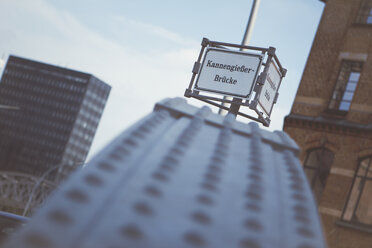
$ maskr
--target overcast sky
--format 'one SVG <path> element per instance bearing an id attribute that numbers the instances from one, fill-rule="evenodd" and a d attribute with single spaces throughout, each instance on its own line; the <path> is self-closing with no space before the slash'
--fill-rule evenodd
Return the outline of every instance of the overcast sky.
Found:
<path id="1" fill-rule="evenodd" d="M 198 55 L 202 38 L 206 37 L 212 40 L 235 43 L 241 43 L 252 3 L 250 0 L 204 0 L 166 0 L 162 1 L 144 0 L 11 0 L 0 0 L 0 66 L 5 63 L 9 54 L 19 56 L 90 73 L 112 86 L 112 91 L 92 146 L 90 157 L 126 128 L 150 112 L 156 102 L 167 97 L 182 96 L 190 80 L 192 66 Z M 274 106 L 270 130 L 281 130 L 284 116 L 289 113 L 324 6 L 320 0 L 262 0 L 250 44 L 254 46 L 264 47 L 273 46 L 277 48 L 277 54 L 283 66 L 289 70 L 282 83 L 278 103 Z M 201 106 L 197 101 L 188 99 L 189 103 Z"/>

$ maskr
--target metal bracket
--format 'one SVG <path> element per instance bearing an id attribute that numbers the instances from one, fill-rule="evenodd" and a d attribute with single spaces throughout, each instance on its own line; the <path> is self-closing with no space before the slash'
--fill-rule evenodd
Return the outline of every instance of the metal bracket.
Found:
<path id="1" fill-rule="evenodd" d="M 268 52 L 267 50 L 268 55 L 272 56 L 276 56 L 275 55 L 276 48 L 274 47 L 269 47 Z"/>
<path id="2" fill-rule="evenodd" d="M 254 110 L 255 109 L 257 108 L 257 104 L 258 104 L 257 100 L 253 100 L 255 101 L 251 101 L 250 105 L 249 103 L 249 108 Z"/>
<path id="3" fill-rule="evenodd" d="M 201 63 L 196 61 L 194 64 L 192 71 L 194 74 L 198 74 L 198 73 L 200 69 Z"/>
<path id="4" fill-rule="evenodd" d="M 188 89 L 186 89 L 184 95 L 185 97 L 190 98 L 192 93 L 192 90 Z"/>
<path id="5" fill-rule="evenodd" d="M 274 99 L 274 104 L 276 104 L 278 99 L 279 93 L 280 92 L 277 92 Z"/>
<path id="6" fill-rule="evenodd" d="M 209 42 L 209 39 L 208 39 L 204 37 L 203 38 L 201 44 L 203 47 L 207 46 Z"/>
<path id="7" fill-rule="evenodd" d="M 285 77 L 287 72 L 287 71 L 288 70 L 283 68 L 281 71 L 283 77 Z"/>

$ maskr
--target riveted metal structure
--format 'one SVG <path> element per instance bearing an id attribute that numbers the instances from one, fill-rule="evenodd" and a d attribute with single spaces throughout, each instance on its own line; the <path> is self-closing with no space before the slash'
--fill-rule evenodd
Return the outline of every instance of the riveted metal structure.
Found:
<path id="1" fill-rule="evenodd" d="M 325 247 L 320 224 L 313 198 L 300 164 L 297 159 L 298 147 L 285 133 L 277 131 L 272 133 L 260 129 L 256 123 L 244 124 L 235 120 L 231 113 L 224 117 L 213 113 L 206 106 L 200 109 L 189 105 L 181 98 L 165 100 L 157 104 L 153 112 L 120 135 L 85 167 L 70 177 L 67 181 L 34 216 L 29 223 L 11 238 L 5 247 L 47 247 L 94 248 L 117 247 L 146 248 L 157 247 L 162 248 L 225 247 L 260 248 L 268 247 L 299 248 L 320 248 Z"/>

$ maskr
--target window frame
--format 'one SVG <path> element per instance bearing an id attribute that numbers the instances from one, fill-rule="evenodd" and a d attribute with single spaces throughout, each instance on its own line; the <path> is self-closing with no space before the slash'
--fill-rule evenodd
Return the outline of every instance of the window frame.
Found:
<path id="1" fill-rule="evenodd" d="M 342 226 L 350 227 L 356 229 L 372 233 L 372 224 L 368 224 L 358 221 L 355 220 L 354 217 L 359 206 L 362 195 L 363 197 L 363 192 L 365 188 L 366 181 L 368 181 L 372 182 L 372 176 L 369 176 L 368 173 L 369 170 L 372 169 L 372 155 L 369 155 L 358 159 L 358 163 L 354 173 L 354 177 L 353 178 L 352 183 L 348 192 L 346 200 L 342 211 L 340 220 L 336 223 Z M 356 200 L 355 206 L 353 206 L 352 213 L 350 220 L 346 220 L 344 216 L 345 216 L 349 203 L 357 178 L 360 178 L 361 182 L 359 186 L 359 187 L 363 188 L 358 192 L 357 198 L 357 202 Z M 366 171 L 363 176 L 357 174 L 364 160 L 369 160 L 368 165 Z"/>
<path id="2" fill-rule="evenodd" d="M 358 88 L 364 65 L 364 61 L 343 59 L 340 63 L 338 72 L 336 82 L 331 95 L 326 111 L 326 113 L 339 115 L 342 116 L 346 115 L 350 110 L 355 94 Z M 357 81 L 350 78 L 353 73 L 359 73 Z M 344 103 L 349 103 L 348 109 L 341 109 L 341 105 Z M 344 99 L 345 93 L 351 93 L 351 99 Z M 353 84 L 355 84 L 355 89 L 351 90 L 346 89 Z M 359 70 L 353 70 L 353 67 L 359 67 Z M 346 75 L 345 78 L 342 78 L 342 75 Z M 335 95 L 340 95 L 336 98 Z M 350 67 L 350 70 L 347 68 Z"/>
<path id="3" fill-rule="evenodd" d="M 365 0 L 361 2 L 357 15 L 355 21 L 356 24 L 361 25 L 371 26 L 372 24 L 372 0 Z"/>
<path id="4" fill-rule="evenodd" d="M 323 164 L 321 163 L 316 165 L 316 168 L 307 164 L 307 162 L 309 159 L 310 155 L 312 152 L 316 152 L 318 150 L 322 150 L 328 152 L 333 155 L 332 156 L 332 160 L 330 164 L 325 166 L 329 167 L 326 182 L 327 180 L 333 163 L 334 157 L 335 155 L 333 151 L 323 146 L 319 146 L 321 147 L 315 147 L 307 150 L 306 152 L 306 156 L 303 164 L 303 168 L 309 183 L 310 188 L 313 192 L 314 198 L 317 202 L 319 205 L 326 183 L 322 189 L 321 195 L 319 197 L 314 193 L 314 189 L 316 178 L 320 178 L 320 169 Z M 311 179 L 311 182 L 308 178 L 307 171 L 308 169 L 314 170 L 314 174 Z M 319 199 L 316 198 L 318 197 Z"/>

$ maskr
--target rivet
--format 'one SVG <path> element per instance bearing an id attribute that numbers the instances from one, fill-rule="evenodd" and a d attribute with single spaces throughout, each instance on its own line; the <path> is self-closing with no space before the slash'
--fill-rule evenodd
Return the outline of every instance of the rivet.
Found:
<path id="1" fill-rule="evenodd" d="M 103 181 L 97 176 L 93 174 L 90 174 L 86 175 L 84 179 L 86 183 L 92 186 L 101 186 L 103 183 Z"/>
<path id="2" fill-rule="evenodd" d="M 198 211 L 199 212 L 194 212 L 192 215 L 192 219 L 196 220 L 195 221 L 206 225 L 211 223 L 211 220 L 209 216 L 202 212 Z"/>
<path id="3" fill-rule="evenodd" d="M 173 147 L 170 151 L 172 153 L 176 153 L 174 154 L 180 155 L 184 154 L 184 152 L 181 148 L 177 147 Z"/>
<path id="4" fill-rule="evenodd" d="M 293 206 L 295 207 L 293 208 L 295 212 L 302 214 L 308 214 L 309 212 L 309 211 L 306 207 L 299 205 L 295 205 L 297 206 Z"/>
<path id="5" fill-rule="evenodd" d="M 147 194 L 155 197 L 160 197 L 162 196 L 162 192 L 156 187 L 152 185 L 149 185 L 144 188 L 146 189 L 144 189 Z"/>
<path id="6" fill-rule="evenodd" d="M 133 136 L 137 137 L 142 139 L 146 137 L 145 136 L 140 130 L 137 130 L 133 132 Z"/>
<path id="7" fill-rule="evenodd" d="M 213 205 L 214 202 L 213 201 L 209 196 L 205 195 L 199 195 L 197 198 L 198 202 L 206 205 Z"/>
<path id="8" fill-rule="evenodd" d="M 109 157 L 115 160 L 116 160 L 120 161 L 122 158 L 123 157 L 119 154 L 115 152 L 113 152 L 109 154 Z"/>
<path id="9" fill-rule="evenodd" d="M 153 178 L 158 180 L 161 181 L 165 182 L 169 180 L 167 176 L 163 173 L 159 172 L 156 172 L 152 174 Z"/>
<path id="10" fill-rule="evenodd" d="M 188 243 L 194 246 L 204 246 L 206 243 L 202 236 L 195 232 L 189 232 L 184 235 L 184 240 Z"/>
<path id="11" fill-rule="evenodd" d="M 71 200 L 78 203 L 88 203 L 89 201 L 89 199 L 87 195 L 81 191 L 76 189 L 75 189 L 68 191 L 66 194 L 67 197 Z"/>
<path id="12" fill-rule="evenodd" d="M 177 145 L 184 147 L 188 147 L 190 141 L 186 139 L 182 138 L 183 139 L 180 139 L 177 141 Z"/>
<path id="13" fill-rule="evenodd" d="M 218 146 L 215 150 L 214 152 L 219 154 L 219 156 L 226 156 L 228 155 L 228 151 L 227 148 L 225 148 Z"/>
<path id="14" fill-rule="evenodd" d="M 171 155 L 167 155 L 164 159 L 164 163 L 176 164 L 178 163 L 178 159 Z"/>
<path id="15" fill-rule="evenodd" d="M 153 214 L 153 211 L 147 203 L 141 202 L 139 202 L 134 205 L 134 209 L 137 210 L 135 211 L 141 214 L 149 216 Z"/>
<path id="16" fill-rule="evenodd" d="M 262 199 L 261 195 L 259 193 L 251 191 L 247 191 L 249 192 L 246 192 L 245 196 L 246 195 L 249 199 L 260 200 Z"/>
<path id="17" fill-rule="evenodd" d="M 210 181 L 215 182 L 215 183 L 220 181 L 220 179 L 217 175 L 210 173 L 206 173 L 204 176 L 206 180 Z"/>
<path id="18" fill-rule="evenodd" d="M 225 158 L 221 156 L 217 155 L 219 154 L 214 154 L 211 159 L 212 162 L 216 164 L 224 164 L 225 160 Z"/>
<path id="19" fill-rule="evenodd" d="M 305 227 L 300 227 L 302 228 L 298 228 L 297 231 L 297 232 L 303 236 L 309 237 L 310 238 L 314 236 L 314 233 L 312 231 Z"/>
<path id="20" fill-rule="evenodd" d="M 170 171 L 170 172 L 174 170 L 174 167 L 172 165 L 165 163 L 161 165 L 160 168 L 166 170 L 166 171 Z"/>
<path id="21" fill-rule="evenodd" d="M 254 165 L 249 168 L 251 169 L 253 169 L 251 170 L 262 172 L 263 170 L 263 168 L 262 167 L 257 165 Z"/>
<path id="22" fill-rule="evenodd" d="M 248 176 L 249 179 L 256 181 L 261 181 L 262 180 L 261 175 L 254 173 L 250 173 Z"/>
<path id="23" fill-rule="evenodd" d="M 259 184 L 256 182 L 252 182 L 254 183 L 249 184 L 249 186 L 247 187 L 249 191 L 253 192 L 262 193 L 263 189 L 263 187 Z"/>
<path id="24" fill-rule="evenodd" d="M 216 186 L 215 185 L 208 182 L 204 182 L 206 183 L 202 183 L 201 185 L 204 189 L 214 192 L 218 192 L 218 190 Z"/>
<path id="25" fill-rule="evenodd" d="M 302 185 L 300 184 L 292 183 L 290 186 L 291 189 L 298 191 L 303 191 L 304 189 Z"/>
<path id="26" fill-rule="evenodd" d="M 137 226 L 133 225 L 128 225 L 121 228 L 121 234 L 129 238 L 134 239 L 141 239 L 143 237 L 143 233 L 142 232 Z"/>
<path id="27" fill-rule="evenodd" d="M 115 171 L 116 169 L 114 166 L 105 162 L 102 162 L 98 164 L 98 168 L 99 168 L 106 171 L 111 172 Z"/>
<path id="28" fill-rule="evenodd" d="M 70 224 L 73 222 L 71 217 L 69 216 L 64 212 L 60 210 L 54 210 L 48 214 L 48 218 L 57 223 L 65 225 Z"/>
<path id="29" fill-rule="evenodd" d="M 295 217 L 296 221 L 300 222 L 304 224 L 308 224 L 310 221 L 310 220 L 307 216 L 301 215 L 296 214 Z"/>
<path id="30" fill-rule="evenodd" d="M 299 175 L 300 173 L 298 170 L 292 167 L 293 168 L 289 168 L 288 171 L 288 172 L 292 174 Z"/>
<path id="31" fill-rule="evenodd" d="M 292 195 L 292 198 L 298 201 L 305 202 L 307 201 L 306 197 L 301 194 L 295 193 Z"/>
<path id="32" fill-rule="evenodd" d="M 296 247 L 297 248 L 315 248 L 315 246 L 308 244 L 302 244 Z"/>
<path id="33" fill-rule="evenodd" d="M 214 164 L 208 166 L 208 168 L 209 171 L 212 171 L 216 173 L 220 173 L 221 171 L 221 167 L 216 165 L 212 165 Z"/>
<path id="34" fill-rule="evenodd" d="M 297 183 L 302 183 L 303 181 L 301 177 L 297 174 L 293 174 L 295 175 L 291 175 L 289 179 L 294 182 Z"/>
<path id="35" fill-rule="evenodd" d="M 261 245 L 256 241 L 252 239 L 244 239 L 240 242 L 240 246 L 243 248 L 261 248 Z"/>
<path id="36" fill-rule="evenodd" d="M 259 212 L 261 211 L 261 207 L 256 203 L 250 202 L 245 205 L 245 206 L 247 210 L 252 211 Z"/>
<path id="37" fill-rule="evenodd" d="M 261 231 L 263 229 L 261 224 L 256 220 L 250 219 L 249 219 L 244 222 L 244 226 L 248 229 L 254 231 Z"/>
<path id="38" fill-rule="evenodd" d="M 150 128 L 145 124 L 144 124 L 140 126 L 139 129 L 144 132 L 149 132 L 150 130 Z"/>
<path id="39" fill-rule="evenodd" d="M 138 145 L 136 141 L 135 140 L 131 138 L 128 138 L 124 140 L 124 144 L 134 147 L 136 147 Z"/>

